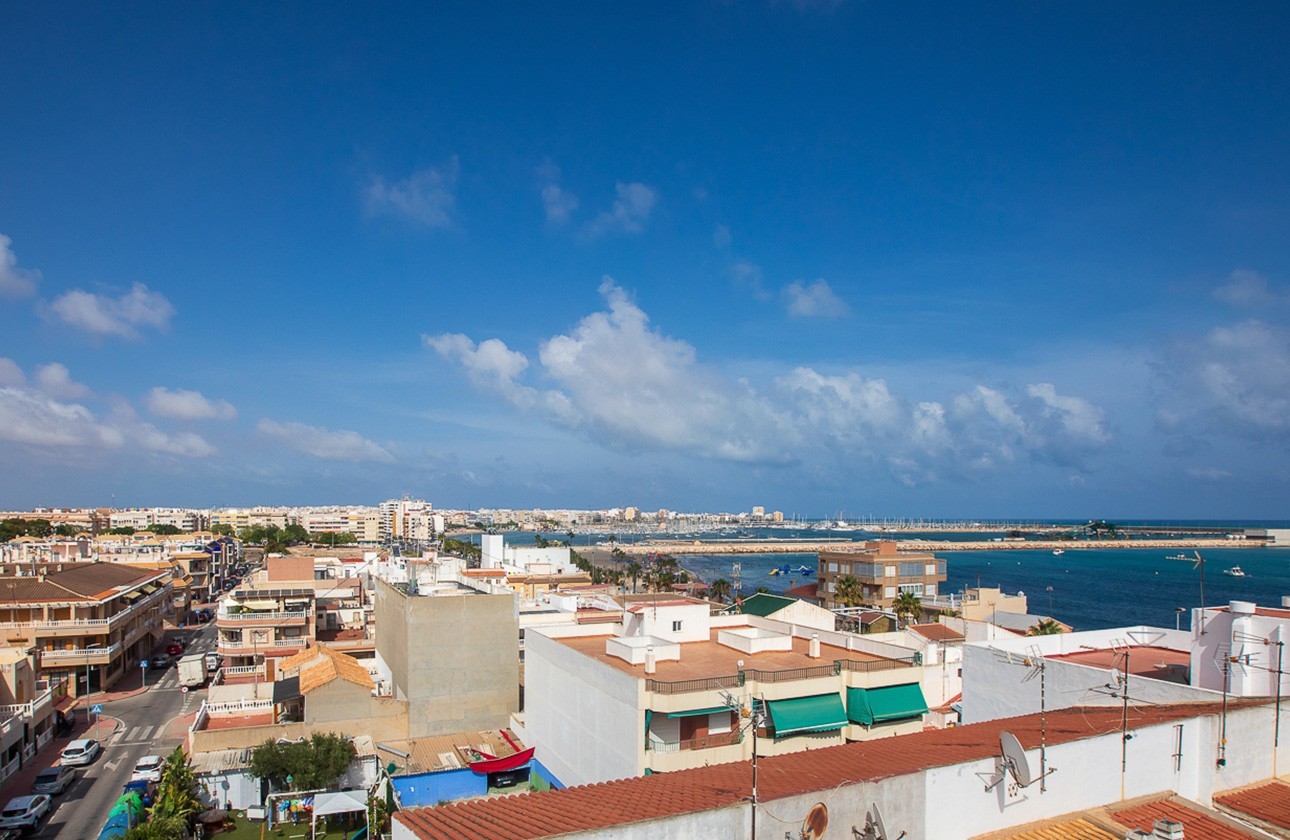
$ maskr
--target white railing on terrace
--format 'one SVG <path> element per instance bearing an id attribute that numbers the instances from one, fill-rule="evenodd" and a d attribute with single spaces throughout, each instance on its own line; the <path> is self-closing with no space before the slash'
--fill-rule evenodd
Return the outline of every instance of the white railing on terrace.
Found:
<path id="1" fill-rule="evenodd" d="M 15 757 L 12 761 L 0 768 L 0 782 L 6 780 L 16 773 L 21 765 L 21 757 Z"/>
<path id="2" fill-rule="evenodd" d="M 51 707 L 53 702 L 52 697 L 53 693 L 52 689 L 46 689 L 43 693 L 28 703 L 0 706 L 0 715 L 12 716 L 19 715 L 34 719 L 39 716 L 47 709 Z"/>
<path id="3" fill-rule="evenodd" d="M 221 671 L 226 676 L 250 674 L 255 674 L 264 670 L 263 666 L 256 666 L 230 666 L 222 668 Z"/>
<path id="4" fill-rule="evenodd" d="M 42 620 L 7 622 L 0 622 L 0 630 L 13 629 L 94 629 L 109 628 L 149 608 L 159 601 L 165 593 L 165 589 L 161 589 L 109 618 L 85 618 L 54 620 Z"/>
<path id="5" fill-rule="evenodd" d="M 275 640 L 273 644 L 274 647 L 290 648 L 291 647 L 306 647 L 308 640 L 305 638 L 301 638 L 297 639 L 285 639 Z"/>
<path id="6" fill-rule="evenodd" d="M 312 611 L 288 611 L 284 612 L 270 612 L 218 613 L 216 617 L 218 621 L 243 622 L 289 620 L 308 620 L 312 615 Z"/>
<path id="7" fill-rule="evenodd" d="M 54 650 L 44 650 L 39 652 L 42 663 L 49 661 L 60 661 L 65 660 L 71 663 L 78 663 L 87 660 L 90 656 L 107 655 L 111 657 L 120 651 L 121 647 L 119 642 L 112 645 L 104 647 L 81 648 Z"/>
<path id="8" fill-rule="evenodd" d="M 240 700 L 208 703 L 203 706 L 208 714 L 222 714 L 269 710 L 274 707 L 273 701 L 261 699 L 253 700 L 244 699 Z"/>

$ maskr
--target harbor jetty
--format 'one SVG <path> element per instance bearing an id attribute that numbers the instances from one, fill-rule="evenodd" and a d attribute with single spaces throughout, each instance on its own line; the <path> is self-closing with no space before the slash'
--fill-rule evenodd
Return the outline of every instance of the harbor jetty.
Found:
<path id="1" fill-rule="evenodd" d="M 1220 548 L 1262 547 L 1263 542 L 1220 538 L 1183 538 L 1161 539 L 1047 540 L 998 540 L 962 541 L 917 539 L 896 541 L 901 551 L 1042 550 L 1078 551 L 1084 549 L 1155 549 L 1174 551 Z M 660 539 L 616 545 L 625 555 L 640 556 L 650 554 L 727 554 L 816 553 L 824 551 L 862 550 L 864 543 L 843 538 L 805 540 L 702 540 Z"/>

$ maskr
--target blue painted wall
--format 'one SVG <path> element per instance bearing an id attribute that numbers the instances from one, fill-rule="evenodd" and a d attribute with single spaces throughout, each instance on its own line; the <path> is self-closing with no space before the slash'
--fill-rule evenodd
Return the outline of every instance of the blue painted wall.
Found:
<path id="1" fill-rule="evenodd" d="M 556 776 L 537 760 L 533 759 L 530 763 L 530 771 L 540 776 L 554 789 L 563 789 L 567 786 L 559 780 Z"/>
<path id="2" fill-rule="evenodd" d="M 466 769 L 392 777 L 392 781 L 403 807 L 424 806 L 434 806 L 440 802 L 485 795 L 487 791 L 487 776 Z"/>

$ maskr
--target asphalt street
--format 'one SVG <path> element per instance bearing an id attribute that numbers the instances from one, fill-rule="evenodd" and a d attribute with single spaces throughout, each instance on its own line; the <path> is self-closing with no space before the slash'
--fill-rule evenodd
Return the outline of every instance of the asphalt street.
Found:
<path id="1" fill-rule="evenodd" d="M 104 750 L 91 766 L 78 770 L 79 778 L 64 794 L 54 797 L 55 810 L 28 838 L 55 838 L 62 840 L 96 840 L 112 806 L 120 795 L 138 759 L 149 754 L 166 755 L 183 741 L 182 731 L 167 732 L 170 723 L 177 717 L 196 710 L 206 695 L 205 688 L 183 693 L 179 684 L 174 664 L 159 673 L 150 670 L 147 675 L 148 689 L 141 694 L 103 703 L 103 714 L 121 721 L 115 733 L 104 742 Z M 215 628 L 211 623 L 197 631 L 172 631 L 167 637 L 190 632 L 192 641 L 186 653 L 202 653 L 214 649 Z M 47 762 L 52 765 L 59 756 L 51 751 Z"/>

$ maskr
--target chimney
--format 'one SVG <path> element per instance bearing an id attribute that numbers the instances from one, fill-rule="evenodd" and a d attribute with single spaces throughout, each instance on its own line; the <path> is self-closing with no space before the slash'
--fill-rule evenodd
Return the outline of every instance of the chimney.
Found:
<path id="1" fill-rule="evenodd" d="M 808 648 L 808 657 L 818 659 L 821 655 L 819 637 L 819 633 L 813 633 Z"/>
<path id="2" fill-rule="evenodd" d="M 1152 840 L 1153 835 L 1139 829 L 1131 829 L 1124 835 L 1124 840 Z"/>
<path id="3" fill-rule="evenodd" d="M 653 646 L 648 646 L 646 649 L 645 660 L 645 674 L 653 674 L 656 670 L 656 660 Z"/>
<path id="4" fill-rule="evenodd" d="M 1154 824 L 1154 833 L 1152 836 L 1161 840 L 1184 840 L 1183 823 L 1168 819 L 1159 819 Z"/>

